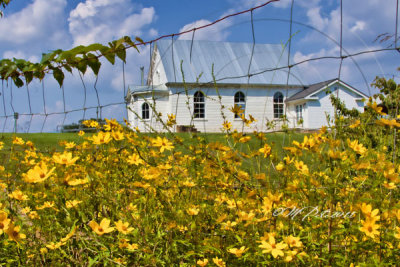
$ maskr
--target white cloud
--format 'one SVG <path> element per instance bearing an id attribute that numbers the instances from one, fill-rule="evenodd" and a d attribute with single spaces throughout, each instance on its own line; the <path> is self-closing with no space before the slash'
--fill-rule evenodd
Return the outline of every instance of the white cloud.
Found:
<path id="1" fill-rule="evenodd" d="M 10 59 L 14 58 L 21 59 L 27 59 L 28 61 L 35 62 L 39 62 L 39 58 L 36 56 L 31 56 L 25 55 L 27 54 L 20 50 L 14 51 L 8 50 L 3 53 L 3 58 L 7 58 Z"/>
<path id="2" fill-rule="evenodd" d="M 316 8 L 309 9 L 307 13 L 308 19 L 309 17 L 310 24 L 319 30 L 322 30 L 328 26 L 329 20 L 330 19 L 321 17 L 320 10 L 321 9 L 320 7 L 316 7 Z"/>
<path id="3" fill-rule="evenodd" d="M 350 31 L 354 33 L 354 32 L 359 31 L 361 31 L 365 29 L 365 27 L 366 23 L 363 21 L 356 21 L 355 25 L 354 26 L 350 28 Z"/>
<path id="4" fill-rule="evenodd" d="M 156 18 L 154 7 L 139 8 L 128 0 L 88 0 L 77 5 L 77 7 L 70 12 L 69 20 L 69 30 L 73 38 L 74 45 L 87 45 L 91 43 L 98 42 L 103 43 L 126 35 L 131 36 L 137 36 L 141 37 L 145 34 L 143 28 L 152 23 Z M 151 35 L 154 34 L 154 30 L 151 30 Z"/>
<path id="5" fill-rule="evenodd" d="M 238 5 L 238 1 L 240 5 L 239 9 L 248 8 L 254 7 L 265 3 L 267 1 L 263 0 L 235 0 L 235 4 Z M 302 7 L 309 8 L 315 7 L 319 4 L 321 0 L 295 0 L 293 5 L 298 5 Z M 287 8 L 291 6 L 292 2 L 292 0 L 281 0 L 276 2 L 272 2 L 268 5 L 270 5 L 276 8 Z"/>
<path id="6" fill-rule="evenodd" d="M 47 40 L 58 41 L 59 39 L 59 32 L 63 30 L 63 22 L 61 18 L 64 16 L 64 12 L 67 2 L 66 0 L 35 0 L 33 3 L 28 5 L 20 11 L 5 17 L 1 19 L 0 28 L 1 35 L 0 36 L 0 42 L 9 42 L 13 44 L 28 44 L 34 40 L 39 41 Z"/>
<path id="7" fill-rule="evenodd" d="M 228 20 L 224 20 L 209 27 L 206 27 L 195 31 L 195 40 L 206 40 L 221 41 L 225 41 L 229 35 L 229 33 L 227 30 L 228 27 L 231 26 L 231 22 Z M 202 19 L 186 25 L 181 28 L 178 32 L 184 32 L 192 29 L 201 27 L 211 23 L 212 22 L 204 19 Z M 194 33 L 190 32 L 185 34 L 180 35 L 178 39 L 185 40 L 192 39 L 193 34 Z"/>

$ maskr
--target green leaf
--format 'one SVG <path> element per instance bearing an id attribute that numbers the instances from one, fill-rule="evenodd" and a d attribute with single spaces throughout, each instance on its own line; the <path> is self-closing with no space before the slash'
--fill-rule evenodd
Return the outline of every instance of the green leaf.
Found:
<path id="1" fill-rule="evenodd" d="M 96 76 L 98 75 L 100 67 L 101 67 L 101 64 L 99 60 L 95 55 L 91 54 L 89 54 L 88 60 L 88 64 L 89 66 L 93 71 Z"/>
<path id="2" fill-rule="evenodd" d="M 59 50 L 56 50 L 52 52 L 46 54 L 42 54 L 41 64 L 51 62 L 49 61 L 53 61 L 56 56 L 62 53 L 62 50 L 58 49 Z"/>
<path id="3" fill-rule="evenodd" d="M 88 267 L 90 267 L 97 263 L 99 258 L 101 255 L 97 255 L 93 260 L 90 256 L 89 259 Z"/>
<path id="4" fill-rule="evenodd" d="M 126 49 L 124 48 L 117 50 L 116 55 L 117 53 L 117 55 L 122 61 L 126 63 L 125 58 L 126 60 Z"/>
<path id="5" fill-rule="evenodd" d="M 113 41 L 114 46 L 115 45 L 114 47 L 118 49 L 120 48 L 120 46 L 124 47 L 124 45 L 123 45 L 125 41 L 124 37 L 117 40 L 118 41 Z"/>
<path id="6" fill-rule="evenodd" d="M 10 65 L 6 66 L 5 70 L 7 71 L 5 75 L 5 78 L 7 78 L 11 76 L 11 73 L 12 75 L 15 71 L 16 73 L 17 67 L 15 64 L 16 63 L 10 62 Z"/>
<path id="7" fill-rule="evenodd" d="M 139 37 L 135 37 L 135 39 L 137 42 L 144 43 L 144 41 Z"/>
<path id="8" fill-rule="evenodd" d="M 28 72 L 24 72 L 25 79 L 27 84 L 28 84 L 32 81 L 33 77 L 33 72 L 29 71 Z"/>
<path id="9" fill-rule="evenodd" d="M 80 59 L 80 60 L 77 65 L 78 66 L 76 66 L 79 71 L 83 74 L 85 74 L 85 73 L 87 69 L 88 62 L 84 59 Z"/>
<path id="10" fill-rule="evenodd" d="M 52 71 L 53 69 L 53 76 L 57 81 L 59 84 L 61 88 L 62 84 L 63 86 L 64 74 L 61 70 L 57 68 L 53 68 Z"/>
<path id="11" fill-rule="evenodd" d="M 75 54 L 70 51 L 62 51 L 64 52 L 60 53 L 57 59 L 57 62 L 60 62 L 64 60 L 68 60 L 67 61 L 75 57 Z"/>
<path id="12" fill-rule="evenodd" d="M 103 45 L 98 43 L 93 43 L 95 44 L 92 44 L 88 46 L 87 47 L 87 52 L 100 51 L 105 48 L 107 48 L 107 47 Z"/>
<path id="13" fill-rule="evenodd" d="M 101 51 L 102 55 L 112 64 L 114 65 L 115 63 L 115 53 L 112 49 L 108 48 L 103 48 Z"/>
<path id="14" fill-rule="evenodd" d="M 65 63 L 64 67 L 68 72 L 72 73 L 72 69 L 70 65 L 66 64 Z"/>
<path id="15" fill-rule="evenodd" d="M 78 46 L 68 51 L 72 54 L 75 55 L 81 54 L 85 54 L 86 52 L 86 47 L 82 45 L 81 45 L 79 46 Z"/>
<path id="16" fill-rule="evenodd" d="M 28 62 L 22 59 L 19 59 L 13 58 L 14 61 L 18 68 L 18 69 L 23 70 L 26 66 Z"/>
<path id="17" fill-rule="evenodd" d="M 20 88 L 21 87 L 24 85 L 23 81 L 18 77 L 14 77 L 12 78 L 13 80 L 15 85 Z"/>

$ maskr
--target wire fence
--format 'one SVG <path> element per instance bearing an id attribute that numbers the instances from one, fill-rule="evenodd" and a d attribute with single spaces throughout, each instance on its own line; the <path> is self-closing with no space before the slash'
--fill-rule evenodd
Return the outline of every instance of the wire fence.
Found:
<path id="1" fill-rule="evenodd" d="M 33 89 L 26 84 L 24 92 L 21 88 L 15 88 L 10 80 L 2 80 L 1 89 L 1 109 L 0 120 L 2 132 L 45 132 L 63 128 L 69 120 L 94 118 L 100 120 L 106 117 L 112 117 L 113 111 L 123 111 L 131 124 L 145 131 L 166 131 L 165 123 L 168 119 L 167 114 L 174 114 L 179 120 L 182 116 L 183 107 L 190 116 L 188 125 L 193 127 L 202 132 L 213 132 L 215 128 L 210 128 L 208 120 L 197 120 L 198 113 L 193 102 L 193 94 L 201 87 L 205 99 L 200 104 L 220 107 L 219 111 L 213 110 L 209 117 L 220 117 L 221 122 L 227 121 L 233 116 L 228 116 L 229 111 L 223 96 L 223 87 L 228 84 L 233 88 L 239 88 L 245 95 L 245 106 L 252 88 L 256 87 L 254 80 L 268 73 L 273 77 L 279 73 L 286 73 L 286 80 L 278 85 L 271 83 L 262 85 L 266 88 L 265 94 L 278 86 L 280 91 L 285 92 L 284 100 L 288 99 L 296 86 L 300 91 L 306 88 L 299 77 L 297 84 L 293 83 L 298 67 L 315 62 L 321 62 L 331 60 L 338 62 L 338 67 L 335 78 L 341 81 L 343 74 L 343 67 L 346 62 L 350 61 L 358 71 L 365 86 L 366 95 L 371 95 L 370 83 L 357 59 L 367 55 L 375 55 L 382 53 L 397 56 L 398 20 L 398 0 L 393 10 L 395 19 L 393 25 L 394 32 L 391 36 L 393 43 L 390 47 L 376 48 L 353 52 L 347 50 L 344 46 L 343 4 L 340 0 L 340 32 L 338 40 L 318 29 L 303 22 L 294 20 L 295 6 L 295 0 L 291 0 L 289 19 L 257 17 L 256 11 L 260 9 L 268 9 L 270 4 L 278 0 L 272 0 L 249 9 L 227 15 L 206 25 L 176 33 L 161 36 L 152 40 L 134 44 L 143 51 L 149 51 L 149 71 L 147 81 L 143 92 L 133 89 L 138 87 L 128 86 L 126 80 L 127 65 L 122 62 L 122 89 L 116 101 L 108 101 L 110 92 L 105 92 L 99 89 L 99 79 L 101 74 L 88 81 L 94 85 L 88 86 L 83 73 L 77 72 L 75 76 L 79 78 L 79 85 L 73 84 L 81 91 L 75 90 L 72 96 L 67 97 L 66 85 L 60 88 L 61 101 L 49 104 L 50 95 L 56 92 L 46 79 L 37 83 L 37 88 Z M 245 56 L 248 61 L 245 73 L 239 73 L 232 75 L 221 75 L 215 76 L 213 66 L 209 66 L 209 72 L 213 75 L 212 79 L 193 82 L 185 82 L 185 69 L 181 68 L 183 62 L 177 62 L 177 47 L 182 36 L 189 36 L 190 45 L 189 62 L 192 67 L 197 64 L 193 58 L 195 53 L 196 34 L 204 30 L 213 28 L 227 20 L 244 16 L 248 17 L 248 30 L 251 34 L 250 52 Z M 258 35 L 263 31 L 256 26 L 260 23 L 276 22 L 289 23 L 287 37 L 282 48 L 281 58 L 276 66 L 258 69 L 255 62 Z M 316 32 L 337 45 L 339 54 L 330 56 L 314 56 L 293 62 L 294 44 L 295 46 L 294 29 L 295 25 L 307 28 L 312 31 Z M 262 131 L 272 130 L 266 127 L 266 123 L 273 121 L 279 124 L 279 119 L 270 116 L 274 104 L 272 98 L 264 97 L 264 103 L 259 103 L 257 119 L 259 122 L 257 130 Z M 164 89 L 158 90 L 164 84 L 158 84 L 155 80 L 159 74 L 156 69 L 157 65 L 169 60 L 173 70 L 173 79 L 166 82 L 174 85 L 178 90 Z M 289 117 L 288 105 L 283 101 L 284 113 L 291 123 L 292 127 L 307 128 L 297 124 L 297 118 L 293 111 Z M 162 40 L 169 40 L 170 44 L 168 48 L 171 52 L 164 55 L 157 54 L 157 43 Z M 149 111 L 148 115 L 140 108 L 139 104 L 147 103 Z M 241 119 L 239 129 L 244 133 L 246 121 Z M 163 108 L 163 101 L 169 101 L 170 109 Z M 244 116 L 251 114 L 246 107 L 243 111 Z M 21 101 L 27 101 L 22 110 Z M 164 114 L 160 114 L 159 106 L 161 108 Z M 81 106 L 77 106 L 77 102 L 82 102 Z M 236 79 L 239 84 L 233 84 Z M 132 49 L 133 45 L 125 48 Z M 58 109 L 53 108 L 56 103 Z M 176 127 L 170 131 L 177 131 Z"/>

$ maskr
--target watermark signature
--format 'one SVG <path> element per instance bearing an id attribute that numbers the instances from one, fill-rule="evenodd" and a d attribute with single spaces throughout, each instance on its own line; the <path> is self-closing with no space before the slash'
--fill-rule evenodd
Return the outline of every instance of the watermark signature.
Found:
<path id="1" fill-rule="evenodd" d="M 316 206 L 309 206 L 301 208 L 295 206 L 293 207 L 289 207 L 291 208 L 285 207 L 278 208 L 271 214 L 276 217 L 280 216 L 287 217 L 291 217 L 289 218 L 293 220 L 297 215 L 299 219 L 300 218 L 302 217 L 302 221 L 309 217 L 315 217 L 323 219 L 330 218 L 342 218 L 344 219 L 351 218 L 355 217 L 357 212 L 354 211 L 350 212 L 337 211 L 331 212 L 330 208 L 326 210 L 321 210 Z"/>

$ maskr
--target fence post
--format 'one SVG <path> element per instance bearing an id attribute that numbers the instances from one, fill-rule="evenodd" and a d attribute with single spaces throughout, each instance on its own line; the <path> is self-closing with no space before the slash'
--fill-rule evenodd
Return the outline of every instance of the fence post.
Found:
<path id="1" fill-rule="evenodd" d="M 19 117 L 19 113 L 18 112 L 14 112 L 14 122 L 15 120 L 14 127 L 14 133 L 18 132 L 17 131 L 17 121 Z"/>

